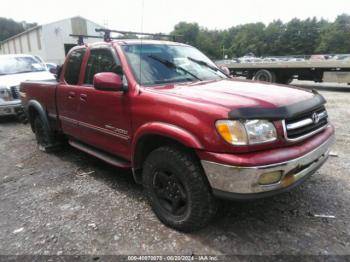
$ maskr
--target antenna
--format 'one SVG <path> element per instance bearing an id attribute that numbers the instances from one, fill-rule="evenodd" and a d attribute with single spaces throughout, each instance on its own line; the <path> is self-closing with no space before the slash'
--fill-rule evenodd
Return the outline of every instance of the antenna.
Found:
<path id="1" fill-rule="evenodd" d="M 138 84 L 142 85 L 143 81 L 142 83 L 142 61 L 141 56 L 143 48 L 143 40 L 141 37 L 141 49 L 139 55 L 139 59 L 140 63 L 139 68 L 139 75 L 140 81 L 139 79 L 140 83 Z M 144 13 L 144 0 L 142 0 L 142 7 L 141 24 L 141 32 L 143 32 Z M 140 88 L 139 91 L 140 92 L 141 92 Z"/>

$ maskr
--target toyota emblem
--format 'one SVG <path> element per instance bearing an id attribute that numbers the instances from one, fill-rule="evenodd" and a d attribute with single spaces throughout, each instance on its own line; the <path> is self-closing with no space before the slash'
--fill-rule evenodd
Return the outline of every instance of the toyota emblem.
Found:
<path id="1" fill-rule="evenodd" d="M 312 114 L 312 119 L 315 124 L 319 123 L 320 119 L 319 115 L 318 115 L 316 112 Z"/>

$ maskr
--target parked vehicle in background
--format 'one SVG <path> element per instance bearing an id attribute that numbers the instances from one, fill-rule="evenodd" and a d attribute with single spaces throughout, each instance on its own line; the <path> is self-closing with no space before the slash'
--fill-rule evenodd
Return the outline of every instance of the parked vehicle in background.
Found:
<path id="1" fill-rule="evenodd" d="M 218 69 L 214 63 L 197 49 L 187 45 L 173 42 L 149 40 L 123 40 L 125 39 L 78 46 L 70 51 L 57 82 L 29 81 L 21 84 L 22 102 L 41 150 L 55 150 L 64 136 L 70 145 L 120 168 L 132 168 L 135 181 L 143 185 L 150 204 L 158 217 L 165 225 L 187 232 L 197 230 L 207 225 L 214 216 L 217 208 L 217 197 L 240 200 L 266 197 L 287 191 L 302 183 L 326 162 L 334 137 L 334 129 L 329 122 L 324 99 L 320 94 L 291 87 L 246 81 L 233 80 Z"/>
<path id="2" fill-rule="evenodd" d="M 311 55 L 309 59 L 311 61 L 321 61 L 329 59 L 329 56 L 327 55 Z"/>
<path id="3" fill-rule="evenodd" d="M 288 61 L 293 62 L 302 62 L 306 60 L 303 58 L 297 58 L 291 57 L 293 58 L 288 59 Z"/>
<path id="4" fill-rule="evenodd" d="M 350 54 L 344 54 L 342 55 L 336 55 L 331 58 L 334 60 L 347 60 L 345 61 L 350 60 Z"/>
<path id="5" fill-rule="evenodd" d="M 46 66 L 33 56 L 29 55 L 0 55 L 0 116 L 9 115 L 17 115 L 22 117 L 20 95 L 19 90 L 19 86 L 22 81 L 31 80 L 44 80 L 55 79 L 47 70 Z"/>

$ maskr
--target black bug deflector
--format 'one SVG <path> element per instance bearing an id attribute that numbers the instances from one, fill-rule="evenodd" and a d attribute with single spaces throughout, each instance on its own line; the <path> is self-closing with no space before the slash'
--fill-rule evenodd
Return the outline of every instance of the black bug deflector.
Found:
<path id="1" fill-rule="evenodd" d="M 324 97 L 319 94 L 315 94 L 313 98 L 306 100 L 290 105 L 281 107 L 273 108 L 265 108 L 257 107 L 241 108 L 233 110 L 229 112 L 229 119 L 240 119 L 244 120 L 249 119 L 257 119 L 276 120 L 290 118 L 318 108 L 326 103 Z"/>

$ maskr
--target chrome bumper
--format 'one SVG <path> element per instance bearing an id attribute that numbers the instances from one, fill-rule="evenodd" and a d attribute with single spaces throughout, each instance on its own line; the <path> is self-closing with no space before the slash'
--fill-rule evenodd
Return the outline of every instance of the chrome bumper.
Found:
<path id="1" fill-rule="evenodd" d="M 276 191 L 276 193 L 296 183 L 300 180 L 316 172 L 326 161 L 329 155 L 330 148 L 335 140 L 334 135 L 320 146 L 307 154 L 301 157 L 286 162 L 263 166 L 251 167 L 230 166 L 203 160 L 201 162 L 210 184 L 213 190 L 226 193 L 245 194 L 266 193 Z M 274 171 L 281 171 L 282 175 L 280 181 L 276 183 L 267 185 L 259 185 L 259 179 L 262 174 L 273 172 Z"/>
<path id="2" fill-rule="evenodd" d="M 16 114 L 16 110 L 21 107 L 21 101 L 19 100 L 14 100 L 12 101 L 0 101 L 0 116 L 14 115 Z"/>

